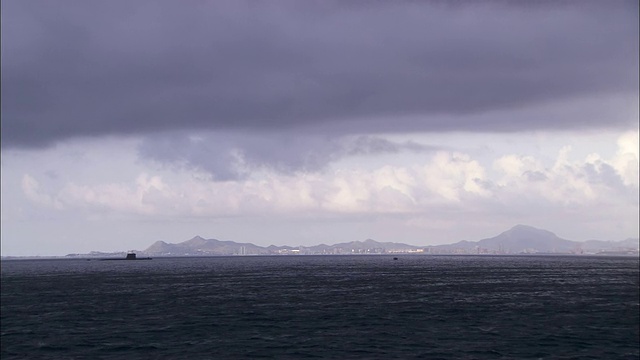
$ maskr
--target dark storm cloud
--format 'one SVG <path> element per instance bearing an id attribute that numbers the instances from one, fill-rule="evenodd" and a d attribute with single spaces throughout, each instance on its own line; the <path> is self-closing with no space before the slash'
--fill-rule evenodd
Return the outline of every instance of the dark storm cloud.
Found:
<path id="1" fill-rule="evenodd" d="M 185 133 L 170 132 L 145 137 L 138 149 L 138 153 L 142 159 L 152 160 L 162 164 L 167 164 L 174 166 L 202 170 L 212 174 L 215 180 L 233 180 L 245 178 L 252 170 L 266 167 L 272 170 L 289 173 L 297 171 L 317 171 L 342 154 L 338 142 L 330 139 L 314 136 L 292 136 L 288 134 L 274 134 L 270 136 L 262 136 L 258 134 L 220 133 L 202 133 L 196 136 Z"/>
<path id="2" fill-rule="evenodd" d="M 290 130 L 327 134 L 375 133 L 379 131 L 430 131 L 453 130 L 515 131 L 526 129 L 580 128 L 607 125 L 626 125 L 635 119 L 604 119 L 597 117 L 582 117 L 517 120 L 502 118 L 483 123 L 461 115 L 531 106 L 559 100 L 610 95 L 638 95 L 638 1 L 566 2 L 455 2 L 389 2 L 367 1 L 346 2 L 152 1 L 33 1 L 7 0 L 2 3 L 2 147 L 41 147 L 74 136 L 98 136 L 108 134 L 139 134 L 177 130 L 200 130 L 252 132 Z M 379 120 L 418 114 L 420 120 Z M 449 115 L 444 122 L 437 115 Z"/>
<path id="3" fill-rule="evenodd" d="M 443 150 L 443 147 L 437 147 L 429 146 L 410 141 L 399 143 L 390 141 L 382 138 L 371 136 L 360 136 L 345 143 L 342 152 L 345 155 L 375 155 L 389 153 L 397 153 L 402 151 L 421 152 L 426 152 L 430 151 Z"/>
<path id="4" fill-rule="evenodd" d="M 197 169 L 209 173 L 217 181 L 236 180 L 246 178 L 252 170 L 265 169 L 286 173 L 292 173 L 300 171 L 311 172 L 321 170 L 331 162 L 350 156 L 393 154 L 402 152 L 425 153 L 443 149 L 409 141 L 405 142 L 395 142 L 372 136 L 359 136 L 352 138 L 338 138 L 301 134 L 294 134 L 287 132 L 263 136 L 259 134 L 217 133 L 201 133 L 197 135 L 172 132 L 145 137 L 138 148 L 140 158 L 179 168 Z"/>

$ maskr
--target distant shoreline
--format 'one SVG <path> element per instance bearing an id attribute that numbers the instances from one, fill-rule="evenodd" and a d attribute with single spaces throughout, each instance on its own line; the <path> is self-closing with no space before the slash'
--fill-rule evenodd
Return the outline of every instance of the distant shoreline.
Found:
<path id="1" fill-rule="evenodd" d="M 350 254 L 262 254 L 238 255 L 169 255 L 165 256 L 159 255 L 154 255 L 154 259 L 196 258 L 231 258 L 254 257 L 327 257 L 366 256 L 408 257 L 416 257 L 420 256 L 429 257 L 444 257 L 448 256 L 465 257 L 542 257 L 546 256 L 561 257 L 640 257 L 638 253 L 620 253 L 607 252 L 603 253 L 584 254 L 562 253 L 542 253 L 502 254 L 429 254 L 425 253 L 417 254 L 412 253 L 400 254 L 375 254 L 377 253 L 361 254 L 356 253 Z M 7 261 L 46 260 L 83 260 L 96 261 L 106 259 L 120 259 L 115 257 L 69 256 L 1 256 L 0 261 Z"/>
<path id="2" fill-rule="evenodd" d="M 196 235 L 191 239 L 177 243 L 169 243 L 158 240 L 145 249 L 136 249 L 128 251 L 147 257 L 208 257 L 231 256 L 292 256 L 365 255 L 466 255 L 477 256 L 500 255 L 572 255 L 581 256 L 585 255 L 606 256 L 639 256 L 639 238 L 629 238 L 618 241 L 589 240 L 580 242 L 561 238 L 549 231 L 526 225 L 519 224 L 495 236 L 475 241 L 463 240 L 454 243 L 435 245 L 413 245 L 396 242 L 381 242 L 371 239 L 338 243 L 330 245 L 325 244 L 298 246 L 280 245 L 259 246 L 252 243 L 213 239 L 206 239 Z M 87 259 L 102 258 L 125 258 L 128 252 L 122 251 L 91 251 L 87 253 L 69 253 L 65 255 L 47 255 L 5 256 L 1 259 L 40 259 L 83 258 Z"/>

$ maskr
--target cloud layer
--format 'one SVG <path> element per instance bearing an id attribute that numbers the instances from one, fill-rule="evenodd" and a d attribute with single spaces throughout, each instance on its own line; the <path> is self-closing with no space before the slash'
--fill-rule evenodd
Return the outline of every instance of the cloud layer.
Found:
<path id="1" fill-rule="evenodd" d="M 349 1 L 200 1 L 187 4 L 173 1 L 71 0 L 63 2 L 6 0 L 2 2 L 2 90 L 1 94 L 2 198 L 2 249 L 17 254 L 143 247 L 160 238 L 172 242 L 196 234 L 237 240 L 294 243 L 375 238 L 382 240 L 424 243 L 488 236 L 520 222 L 541 227 L 575 239 L 637 237 L 638 200 L 639 34 L 637 1 Z"/>
<path id="2" fill-rule="evenodd" d="M 36 204 L 58 210 L 83 209 L 90 212 L 111 212 L 144 216 L 178 218 L 214 218 L 218 217 L 284 214 L 289 217 L 302 216 L 360 216 L 397 214 L 411 216 L 419 216 L 444 209 L 479 214 L 483 213 L 494 214 L 506 209 L 512 212 L 544 213 L 549 209 L 573 209 L 588 214 L 595 208 L 606 209 L 620 207 L 638 210 L 638 165 L 638 132 L 629 132 L 619 138 L 617 153 L 608 159 L 594 153 L 581 160 L 570 160 L 571 148 L 567 146 L 561 149 L 552 163 L 547 163 L 529 154 L 509 154 L 495 158 L 491 164 L 483 164 L 470 155 L 454 151 L 438 151 L 425 156 L 425 162 L 411 166 L 385 165 L 373 169 L 355 168 L 336 168 L 320 173 L 283 174 L 267 170 L 255 172 L 252 178 L 239 181 L 212 182 L 206 176 L 198 177 L 191 171 L 174 178 L 144 173 L 138 175 L 134 182 L 105 182 L 97 185 L 68 182 L 52 193 L 42 191 L 37 180 L 28 173 L 23 176 L 22 189 L 27 198 Z"/>
<path id="3" fill-rule="evenodd" d="M 268 133 L 292 129 L 301 134 L 370 134 L 393 131 L 437 131 L 454 130 L 503 132 L 533 129 L 565 129 L 610 126 L 628 127 L 636 118 L 577 110 L 577 115 L 518 118 L 496 116 L 480 121 L 466 115 L 535 107 L 555 101 L 584 100 L 604 109 L 612 97 L 637 108 L 638 87 L 638 5 L 637 1 L 537 3 L 491 2 L 352 2 L 267 2 L 221 1 L 186 4 L 166 1 L 81 1 L 70 3 L 3 1 L 2 22 L 2 147 L 39 147 L 77 136 L 124 135 L 177 130 L 200 130 Z"/>
<path id="4" fill-rule="evenodd" d="M 296 135 L 289 132 L 267 136 L 261 134 L 215 133 L 201 133 L 194 135 L 173 132 L 159 135 L 146 137 L 137 148 L 140 159 L 149 160 L 172 167 L 206 172 L 215 180 L 222 181 L 244 179 L 250 176 L 253 171 L 267 170 L 290 174 L 297 172 L 315 172 L 323 170 L 331 163 L 347 157 L 362 156 L 372 156 L 405 152 L 423 153 L 435 151 L 439 148 L 410 141 L 396 142 L 374 136 L 334 137 L 300 134 Z"/>

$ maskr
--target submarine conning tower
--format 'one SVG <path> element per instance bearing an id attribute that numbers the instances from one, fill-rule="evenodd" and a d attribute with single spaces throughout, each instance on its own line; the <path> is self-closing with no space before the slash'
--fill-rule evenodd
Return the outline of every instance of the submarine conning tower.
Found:
<path id="1" fill-rule="evenodd" d="M 126 256 L 126 260 L 136 260 L 136 254 L 134 253 L 128 253 Z"/>

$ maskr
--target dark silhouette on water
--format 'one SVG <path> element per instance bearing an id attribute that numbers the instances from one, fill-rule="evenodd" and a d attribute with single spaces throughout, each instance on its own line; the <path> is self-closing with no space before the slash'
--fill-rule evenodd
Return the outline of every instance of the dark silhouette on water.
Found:
<path id="1" fill-rule="evenodd" d="M 152 258 L 150 257 L 141 258 L 137 258 L 136 254 L 133 252 L 128 252 L 125 259 L 119 258 L 109 258 L 99 259 L 103 261 L 128 260 L 152 260 Z"/>

